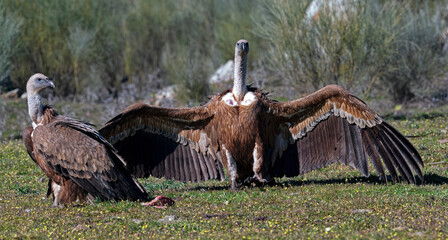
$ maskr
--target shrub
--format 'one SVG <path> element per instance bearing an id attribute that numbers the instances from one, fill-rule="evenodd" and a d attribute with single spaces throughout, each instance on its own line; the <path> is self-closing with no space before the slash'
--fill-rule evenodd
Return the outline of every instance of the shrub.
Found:
<path id="1" fill-rule="evenodd" d="M 256 45 L 260 44 L 250 29 L 253 24 L 250 16 L 259 10 L 255 6 L 257 2 L 253 0 L 243 2 L 235 0 L 206 1 L 202 0 L 186 1 L 170 0 L 164 1 L 150 0 L 144 1 L 106 0 L 90 1 L 86 0 L 74 1 L 44 0 L 27 1 L 3 0 L 5 12 L 13 12 L 25 19 L 18 35 L 18 51 L 11 57 L 12 67 L 11 76 L 15 86 L 23 88 L 31 73 L 42 72 L 56 79 L 58 96 L 82 95 L 94 100 L 100 100 L 105 97 L 96 97 L 95 92 L 116 96 L 121 87 L 121 83 L 125 78 L 143 90 L 151 79 L 147 76 L 157 71 L 166 84 L 179 83 L 187 90 L 186 99 L 192 98 L 199 102 L 198 96 L 207 92 L 207 80 L 212 70 L 229 59 L 233 58 L 233 46 L 238 39 L 245 37 Z M 188 64 L 181 67 L 174 64 Z M 252 54 L 253 60 L 258 54 Z M 204 67 L 198 65 L 206 63 Z"/>
<path id="2" fill-rule="evenodd" d="M 0 31 L 2 36 L 0 38 L 0 93 L 3 85 L 3 81 L 9 76 L 10 72 L 11 57 L 12 57 L 18 47 L 14 43 L 18 34 L 19 34 L 22 23 L 22 19 L 16 17 L 4 10 L 2 2 L 0 2 Z"/>
<path id="3" fill-rule="evenodd" d="M 326 2 L 322 1 L 315 16 L 308 16 L 316 1 L 294 1 L 282 0 L 275 4 L 265 3 L 263 17 L 257 32 L 270 43 L 269 53 L 266 64 L 276 71 L 300 92 L 314 90 L 328 84 L 338 84 L 356 93 L 368 93 L 373 85 L 389 90 L 395 101 L 400 102 L 406 100 L 412 93 L 411 87 L 415 82 L 417 87 L 423 79 L 429 79 L 438 73 L 445 61 L 435 50 L 433 46 L 437 41 L 439 21 L 431 19 L 431 15 L 426 9 L 416 12 L 409 4 L 396 1 L 382 3 L 381 1 L 360 1 L 352 0 L 340 1 L 338 5 L 331 1 Z"/>
<path id="4" fill-rule="evenodd" d="M 84 78 L 90 70 L 90 66 L 95 65 L 107 74 L 109 78 L 103 79 L 105 85 L 112 85 L 121 72 L 121 63 L 116 56 L 120 56 L 121 39 L 117 27 L 122 22 L 123 14 L 126 10 L 126 5 L 121 1 L 108 1 L 104 0 L 94 1 L 83 0 L 79 1 L 60 1 L 56 0 L 36 1 L 22 1 L 4 0 L 5 11 L 16 13 L 24 19 L 22 27 L 18 38 L 19 48 L 16 54 L 12 58 L 13 70 L 11 74 L 14 86 L 23 87 L 31 74 L 35 72 L 42 72 L 56 79 L 57 89 L 57 95 L 64 96 L 69 94 L 82 93 L 85 87 L 90 85 L 89 79 Z M 75 74 L 79 81 L 74 81 Z"/>

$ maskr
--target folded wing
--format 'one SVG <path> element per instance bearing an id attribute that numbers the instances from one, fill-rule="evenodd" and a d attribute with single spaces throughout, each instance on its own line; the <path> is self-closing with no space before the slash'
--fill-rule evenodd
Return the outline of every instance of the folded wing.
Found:
<path id="1" fill-rule="evenodd" d="M 37 127 L 33 133 L 34 155 L 44 160 L 50 169 L 60 175 L 70 179 L 89 193 L 103 200 L 145 200 L 147 196 L 146 192 L 143 188 L 130 174 L 125 168 L 122 160 L 117 154 L 115 149 L 92 127 L 82 122 L 59 116 L 49 124 Z"/>

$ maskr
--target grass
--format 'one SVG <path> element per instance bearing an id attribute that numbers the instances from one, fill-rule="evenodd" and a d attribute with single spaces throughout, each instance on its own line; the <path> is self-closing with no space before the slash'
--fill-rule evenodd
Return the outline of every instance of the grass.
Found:
<path id="1" fill-rule="evenodd" d="M 425 163 L 425 183 L 417 186 L 400 183 L 387 185 L 379 181 L 376 175 L 367 178 L 348 167 L 336 165 L 298 177 L 277 179 L 278 186 L 258 188 L 246 188 L 239 191 L 231 191 L 227 182 L 212 181 L 201 183 L 183 183 L 158 179 L 139 179 L 152 196 L 163 195 L 174 198 L 177 204 L 166 209 L 158 209 L 142 206 L 137 202 L 98 202 L 93 205 L 72 205 L 65 208 L 51 208 L 52 199 L 45 197 L 47 181 L 44 175 L 30 159 L 20 141 L 7 141 L 0 144 L 0 221 L 0 239 L 19 238 L 51 238 L 112 239 L 184 238 L 219 239 L 223 238 L 290 239 L 342 238 L 346 239 L 373 238 L 448 238 L 448 144 L 439 144 L 439 140 L 448 138 L 448 116 L 436 116 L 430 119 L 418 118 L 390 121 L 398 130 L 407 135 L 420 152 Z M 160 221 L 170 218 L 174 221 Z"/>

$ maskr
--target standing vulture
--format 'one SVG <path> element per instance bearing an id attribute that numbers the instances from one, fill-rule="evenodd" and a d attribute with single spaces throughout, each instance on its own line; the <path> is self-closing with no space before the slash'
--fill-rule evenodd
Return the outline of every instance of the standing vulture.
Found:
<path id="1" fill-rule="evenodd" d="M 368 166 L 369 157 L 377 173 L 387 181 L 386 168 L 394 181 L 398 180 L 398 175 L 408 182 L 416 184 L 416 175 L 423 181 L 422 172 L 423 162 L 417 151 L 407 139 L 372 110 L 362 101 L 338 86 L 331 85 L 305 97 L 289 102 L 279 102 L 268 99 L 267 94 L 258 89 L 246 86 L 245 82 L 248 62 L 249 43 L 245 40 L 240 40 L 236 43 L 235 54 L 234 87 L 214 96 L 205 105 L 193 108 L 163 108 L 142 104 L 134 104 L 112 119 L 99 132 L 111 142 L 124 157 L 130 166 L 131 171 L 141 177 L 152 175 L 181 180 L 198 180 L 207 179 L 207 175 L 215 177 L 216 172 L 220 173 L 221 164 L 227 169 L 233 190 L 246 182 L 270 182 L 274 177 L 295 176 L 339 162 L 359 169 L 366 177 L 369 173 Z"/>
<path id="2" fill-rule="evenodd" d="M 23 138 L 26 149 L 31 157 L 50 179 L 50 191 L 54 197 L 53 206 L 68 204 L 78 200 L 82 202 L 92 199 L 96 197 L 102 200 L 147 200 L 147 193 L 126 169 L 124 162 L 113 146 L 108 143 L 90 124 L 59 115 L 51 106 L 43 106 L 40 93 L 43 89 L 54 88 L 53 82 L 43 74 L 38 73 L 30 77 L 27 83 L 28 105 L 29 114 L 33 122 L 33 129 L 27 127 L 23 132 Z"/>

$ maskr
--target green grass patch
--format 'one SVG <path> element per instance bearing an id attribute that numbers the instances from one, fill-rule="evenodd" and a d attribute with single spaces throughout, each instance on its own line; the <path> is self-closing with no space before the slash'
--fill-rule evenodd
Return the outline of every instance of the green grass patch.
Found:
<path id="1" fill-rule="evenodd" d="M 379 181 L 375 173 L 367 178 L 349 167 L 336 165 L 298 177 L 277 179 L 278 186 L 255 188 L 245 188 L 239 191 L 230 191 L 228 182 L 212 181 L 201 183 L 184 183 L 152 178 L 139 180 L 152 196 L 163 195 L 175 199 L 176 204 L 166 209 L 158 209 L 141 206 L 139 202 L 99 202 L 82 205 L 76 204 L 63 208 L 52 208 L 52 199 L 45 196 L 47 183 L 44 173 L 30 160 L 20 140 L 0 143 L 0 214 L 0 239 L 21 238 L 118 239 L 122 238 L 141 239 L 155 238 L 210 239 L 233 238 L 291 239 L 342 238 L 346 239 L 373 238 L 448 238 L 448 144 L 440 144 L 439 140 L 447 138 L 448 117 L 436 116 L 430 119 L 416 118 L 391 122 L 399 131 L 410 137 L 411 142 L 419 149 L 425 163 L 425 182 L 418 186 L 401 183 L 387 185 Z"/>

